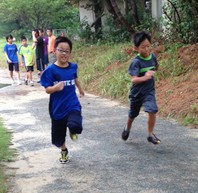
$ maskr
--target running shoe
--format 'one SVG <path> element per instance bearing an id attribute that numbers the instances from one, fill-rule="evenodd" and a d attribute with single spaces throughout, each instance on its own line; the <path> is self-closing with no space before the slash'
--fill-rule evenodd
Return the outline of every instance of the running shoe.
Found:
<path id="1" fill-rule="evenodd" d="M 127 127 L 125 127 L 122 133 L 122 139 L 125 141 L 128 139 L 130 132 L 131 131 L 125 128 Z"/>
<path id="2" fill-rule="evenodd" d="M 34 86 L 34 85 L 33 81 L 30 81 L 30 86 Z"/>
<path id="3" fill-rule="evenodd" d="M 73 141 L 77 141 L 78 137 L 78 135 L 76 134 L 70 133 L 70 137 Z"/>
<path id="4" fill-rule="evenodd" d="M 156 144 L 160 144 L 161 143 L 160 139 L 156 137 L 156 135 L 152 133 L 152 135 L 148 137 L 147 138 L 148 142 L 152 143 L 156 145 Z"/>
<path id="5" fill-rule="evenodd" d="M 20 80 L 18 80 L 17 83 L 17 85 L 21 85 L 22 84 Z"/>
<path id="6" fill-rule="evenodd" d="M 28 80 L 26 78 L 24 81 L 25 85 L 28 85 Z"/>
<path id="7" fill-rule="evenodd" d="M 62 164 L 70 162 L 69 161 L 68 152 L 67 148 L 66 150 L 63 151 L 62 149 L 61 154 L 60 160 L 59 158 L 60 163 L 64 163 Z"/>

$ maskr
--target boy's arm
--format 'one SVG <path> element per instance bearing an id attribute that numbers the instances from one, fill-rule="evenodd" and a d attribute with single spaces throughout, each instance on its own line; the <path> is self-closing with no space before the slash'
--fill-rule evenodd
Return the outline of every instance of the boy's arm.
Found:
<path id="1" fill-rule="evenodd" d="M 132 82 L 134 84 L 138 84 L 148 81 L 148 80 L 153 78 L 155 72 L 151 70 L 150 70 L 146 72 L 144 76 L 140 77 L 136 76 L 131 76 Z"/>
<path id="2" fill-rule="evenodd" d="M 54 92 L 58 92 L 62 90 L 63 90 L 64 86 L 64 82 L 62 81 L 53 86 L 49 86 L 46 88 L 45 89 L 46 93 L 49 94 L 53 94 Z"/>
<path id="3" fill-rule="evenodd" d="M 9 58 L 6 51 L 5 53 L 4 51 L 7 61 L 9 62 L 7 63 L 12 63 L 12 62 Z"/>
<path id="4" fill-rule="evenodd" d="M 35 33 L 36 32 L 32 31 L 32 35 L 33 41 L 32 48 L 33 50 L 36 46 L 37 42 L 37 38 L 35 37 Z"/>
<path id="5" fill-rule="evenodd" d="M 79 80 L 78 82 L 78 78 L 75 79 L 75 84 L 77 87 L 80 94 L 80 96 L 84 96 L 85 94 L 81 86 Z"/>
<path id="6" fill-rule="evenodd" d="M 21 66 L 25 66 L 23 59 L 23 55 L 20 54 L 21 58 L 20 56 L 21 60 Z"/>

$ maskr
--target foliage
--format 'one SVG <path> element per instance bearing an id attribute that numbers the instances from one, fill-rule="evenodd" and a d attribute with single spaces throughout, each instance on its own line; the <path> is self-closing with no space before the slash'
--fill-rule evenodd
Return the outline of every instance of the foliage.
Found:
<path id="1" fill-rule="evenodd" d="M 69 29 L 70 32 L 78 27 L 79 19 L 78 9 L 76 6 L 72 6 L 69 1 L 61 0 L 56 1 L 50 0 L 28 0 L 30 1 L 22 0 L 5 0 L 0 2 L 0 22 L 1 20 L 0 26 L 5 26 L 2 24 L 6 24 L 5 28 L 1 29 L 2 34 L 12 33 L 15 37 L 25 33 L 30 34 L 33 28 L 41 28 L 45 29 L 49 26 L 53 28 Z"/>
<path id="2" fill-rule="evenodd" d="M 0 123 L 0 162 L 5 161 L 11 161 L 11 156 L 13 156 L 14 152 L 14 151 L 9 148 L 9 147 L 11 140 L 11 136 L 3 125 L 1 121 Z M 2 193 L 7 191 L 6 178 L 4 173 L 3 170 L 2 166 L 0 164 L 0 192 L 2 192 Z"/>
<path id="3" fill-rule="evenodd" d="M 166 37 L 170 40 L 174 40 L 178 41 L 179 40 L 185 43 L 194 43 L 198 41 L 198 36 L 197 38 L 198 30 L 198 5 L 196 1 L 192 1 L 188 2 L 181 0 L 169 0 L 167 4 L 166 2 L 163 6 L 164 17 L 163 22 L 164 30 Z"/>

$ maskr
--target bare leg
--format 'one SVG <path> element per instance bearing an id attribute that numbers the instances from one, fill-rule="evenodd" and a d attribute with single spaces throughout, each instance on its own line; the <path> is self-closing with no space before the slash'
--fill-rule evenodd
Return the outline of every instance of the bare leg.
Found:
<path id="1" fill-rule="evenodd" d="M 19 71 L 16 71 L 17 76 L 17 80 L 20 80 L 20 75 Z"/>
<path id="2" fill-rule="evenodd" d="M 62 150 L 66 150 L 67 149 L 66 146 L 65 141 L 62 146 L 59 148 Z"/>
<path id="3" fill-rule="evenodd" d="M 18 84 L 21 84 L 20 79 L 20 72 L 18 71 L 16 71 L 17 78 Z"/>
<path id="4" fill-rule="evenodd" d="M 13 79 L 13 71 L 9 71 L 9 76 L 12 81 Z"/>
<path id="5" fill-rule="evenodd" d="M 148 131 L 149 135 L 152 134 L 155 124 L 156 120 L 156 114 L 154 113 L 148 113 Z"/>
<path id="6" fill-rule="evenodd" d="M 127 128 L 126 129 L 130 130 L 132 126 L 132 124 L 134 120 L 134 118 L 132 118 L 128 117 L 127 124 Z"/>
<path id="7" fill-rule="evenodd" d="M 132 124 L 134 120 L 134 118 L 132 118 L 128 117 L 127 123 L 126 127 L 125 127 L 123 132 L 122 133 L 122 138 L 125 142 L 128 138 L 130 133 L 130 130 L 132 126 Z"/>

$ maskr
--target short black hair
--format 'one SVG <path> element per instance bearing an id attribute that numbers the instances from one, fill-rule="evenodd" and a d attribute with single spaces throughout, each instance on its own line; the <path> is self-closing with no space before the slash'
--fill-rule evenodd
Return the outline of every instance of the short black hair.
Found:
<path id="1" fill-rule="evenodd" d="M 24 36 L 21 36 L 21 41 L 26 40 L 28 39 Z"/>
<path id="2" fill-rule="evenodd" d="M 7 42 L 9 38 L 12 39 L 13 39 L 13 36 L 10 34 L 9 33 L 6 37 Z"/>
<path id="3" fill-rule="evenodd" d="M 39 35 L 39 30 L 37 29 L 32 30 L 37 34 L 38 37 Z"/>
<path id="4" fill-rule="evenodd" d="M 54 30 L 50 27 L 49 27 L 46 29 L 52 32 Z"/>
<path id="5" fill-rule="evenodd" d="M 58 46 L 58 44 L 64 42 L 69 44 L 70 50 L 71 52 L 72 50 L 72 42 L 69 38 L 60 36 L 58 36 L 55 40 L 54 48 L 56 49 Z"/>
<path id="6" fill-rule="evenodd" d="M 133 37 L 133 42 L 136 47 L 140 47 L 139 46 L 143 41 L 147 39 L 151 44 L 151 36 L 148 32 L 144 31 L 138 31 L 140 32 L 136 32 Z"/>
<path id="7" fill-rule="evenodd" d="M 42 33 L 45 31 L 41 28 L 39 28 L 39 31 Z"/>

